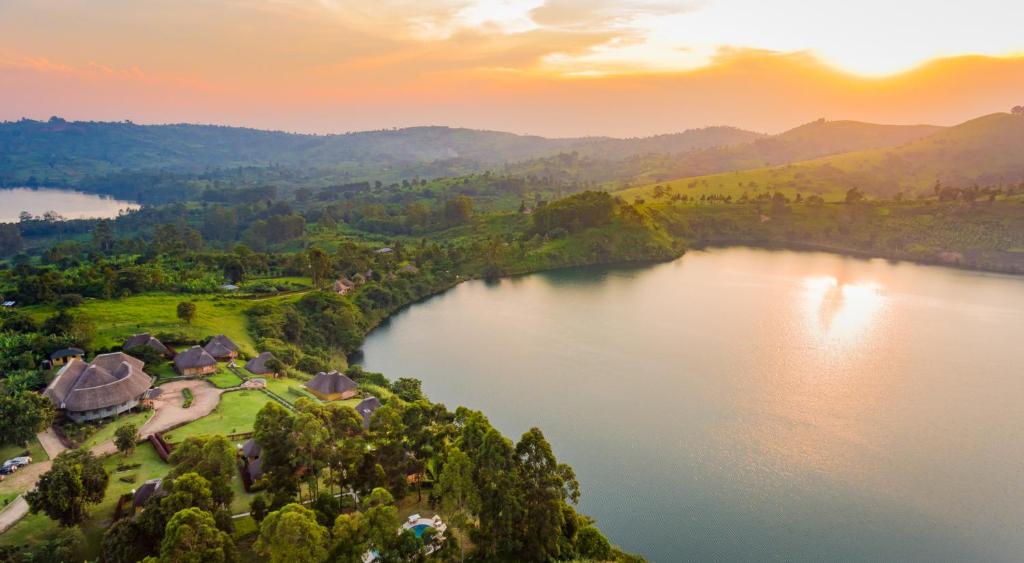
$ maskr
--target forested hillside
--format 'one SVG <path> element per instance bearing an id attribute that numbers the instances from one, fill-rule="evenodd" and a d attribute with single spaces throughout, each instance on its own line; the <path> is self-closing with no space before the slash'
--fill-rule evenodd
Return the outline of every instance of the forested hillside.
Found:
<path id="1" fill-rule="evenodd" d="M 0 185 L 77 185 L 84 180 L 123 171 L 170 170 L 177 172 L 202 172 L 214 168 L 257 166 L 329 170 L 345 174 L 349 179 L 394 181 L 416 176 L 433 177 L 480 170 L 504 163 L 574 152 L 595 157 L 617 159 L 643 153 L 672 153 L 745 142 L 760 136 L 755 133 L 721 126 L 639 139 L 615 139 L 603 137 L 555 139 L 499 132 L 441 127 L 421 127 L 330 135 L 311 135 L 207 125 L 138 125 L 128 122 L 70 122 L 55 117 L 46 122 L 28 120 L 0 123 Z"/>
<path id="2" fill-rule="evenodd" d="M 912 197 L 939 195 L 943 186 L 959 189 L 977 186 L 981 188 L 1015 187 L 1024 180 L 1024 115 L 998 113 L 978 118 L 897 147 L 852 152 L 791 164 L 691 177 L 679 177 L 662 185 L 676 187 L 681 193 L 695 195 L 721 194 L 739 197 L 745 192 L 752 197 L 759 192 L 782 191 L 791 196 L 798 192 L 815 193 L 840 200 L 848 190 L 855 187 L 866 194 L 887 197 Z M 627 197 L 652 196 L 659 185 L 652 184 L 622 192 Z"/>

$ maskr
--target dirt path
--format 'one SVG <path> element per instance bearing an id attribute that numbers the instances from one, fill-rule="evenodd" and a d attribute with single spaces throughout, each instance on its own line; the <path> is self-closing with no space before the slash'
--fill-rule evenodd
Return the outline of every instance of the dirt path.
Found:
<path id="1" fill-rule="evenodd" d="M 15 524 L 29 512 L 29 506 L 22 496 L 19 496 L 0 512 L 0 535 Z"/>
<path id="2" fill-rule="evenodd" d="M 57 435 L 51 426 L 45 430 L 37 434 L 37 438 L 46 453 L 51 460 L 67 449 Z"/>
<path id="3" fill-rule="evenodd" d="M 219 403 L 220 395 L 225 391 L 217 388 L 207 381 L 203 380 L 182 380 L 168 383 L 160 386 L 162 393 L 154 402 L 155 414 L 139 429 L 139 433 L 144 439 L 154 432 L 162 432 L 182 423 L 189 422 L 205 416 L 214 410 Z M 182 408 L 184 398 L 181 391 L 186 388 L 190 389 L 193 395 L 193 402 L 189 408 Z"/>

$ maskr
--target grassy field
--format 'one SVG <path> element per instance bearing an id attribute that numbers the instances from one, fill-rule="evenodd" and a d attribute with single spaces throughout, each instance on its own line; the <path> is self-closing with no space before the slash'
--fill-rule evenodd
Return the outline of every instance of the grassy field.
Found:
<path id="1" fill-rule="evenodd" d="M 165 438 L 172 442 L 180 442 L 188 437 L 209 434 L 234 434 L 252 431 L 256 414 L 262 406 L 273 399 L 264 393 L 256 390 L 231 391 L 222 395 L 220 403 L 214 411 L 206 416 L 165 434 Z"/>
<path id="2" fill-rule="evenodd" d="M 83 445 L 89 448 L 113 440 L 117 428 L 129 423 L 134 423 L 137 428 L 142 426 L 154 413 L 150 411 L 143 411 L 141 412 L 125 414 L 107 423 L 101 427 L 87 439 Z"/>
<path id="3" fill-rule="evenodd" d="M 289 403 L 292 404 L 300 398 L 305 397 L 314 400 L 318 399 L 306 391 L 303 385 L 304 382 L 297 379 L 289 378 L 267 378 L 267 388 L 272 392 L 279 396 Z"/>
<path id="4" fill-rule="evenodd" d="M 242 383 L 242 379 L 234 373 L 222 365 L 218 367 L 218 372 L 213 375 L 208 377 L 208 380 L 215 386 L 219 388 L 224 389 L 238 386 Z"/>
<path id="5" fill-rule="evenodd" d="M 97 329 L 96 348 L 119 346 L 129 336 L 142 332 L 169 332 L 182 333 L 197 339 L 216 334 L 225 334 L 238 344 L 243 353 L 251 356 L 256 354 L 255 346 L 247 331 L 244 311 L 252 304 L 252 300 L 210 295 L 185 295 L 156 293 L 109 300 L 88 299 L 74 311 L 93 321 Z M 176 305 L 185 300 L 195 301 L 197 308 L 196 319 L 189 325 L 184 324 L 176 317 Z M 40 321 L 53 314 L 54 306 L 34 306 L 23 309 Z"/>

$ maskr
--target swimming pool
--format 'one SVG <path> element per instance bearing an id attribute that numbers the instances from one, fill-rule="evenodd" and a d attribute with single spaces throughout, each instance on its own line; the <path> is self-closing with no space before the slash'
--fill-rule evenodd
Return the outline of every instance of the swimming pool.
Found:
<path id="1" fill-rule="evenodd" d="M 431 526 L 427 524 L 417 524 L 411 527 L 411 528 L 417 538 L 421 538 L 426 529 Z"/>

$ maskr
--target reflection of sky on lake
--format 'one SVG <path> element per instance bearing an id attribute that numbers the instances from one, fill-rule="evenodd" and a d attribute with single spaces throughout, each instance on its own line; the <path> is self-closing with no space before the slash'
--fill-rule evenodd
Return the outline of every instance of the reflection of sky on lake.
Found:
<path id="1" fill-rule="evenodd" d="M 1024 551 L 1024 488 L 1020 487 L 1024 442 L 1024 386 L 1019 335 L 1024 333 L 1024 279 L 815 253 L 732 249 L 689 253 L 678 261 L 642 268 L 556 272 L 487 284 L 472 282 L 409 309 L 369 337 L 364 349 L 366 367 L 393 377 L 420 377 L 429 396 L 452 407 L 461 404 L 483 410 L 494 424 L 513 439 L 533 425 L 544 430 L 560 459 L 574 465 L 584 488 L 581 511 L 594 516 L 613 540 L 654 560 L 1007 560 Z"/>

